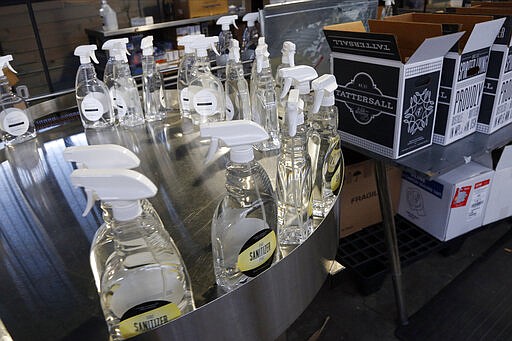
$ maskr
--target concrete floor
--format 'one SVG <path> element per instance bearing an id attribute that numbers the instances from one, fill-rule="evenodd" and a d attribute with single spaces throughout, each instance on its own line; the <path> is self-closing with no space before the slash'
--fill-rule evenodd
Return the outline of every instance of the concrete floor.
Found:
<path id="1" fill-rule="evenodd" d="M 367 296 L 362 296 L 358 291 L 357 284 L 349 271 L 345 270 L 333 279 L 328 279 L 311 304 L 288 330 L 286 334 L 286 341 L 320 340 L 325 341 L 336 340 L 361 341 L 372 340 L 385 341 L 398 340 L 394 334 L 396 326 L 396 310 L 392 282 L 389 274 L 385 279 L 381 288 L 376 292 Z M 438 252 L 432 254 L 402 269 L 405 300 L 407 311 L 409 316 L 418 310 L 465 269 L 512 227 L 511 220 L 505 220 L 488 226 L 470 235 L 457 252 L 448 256 L 444 256 Z M 329 320 L 318 338 L 310 338 L 315 332 L 319 330 L 328 316 Z"/>

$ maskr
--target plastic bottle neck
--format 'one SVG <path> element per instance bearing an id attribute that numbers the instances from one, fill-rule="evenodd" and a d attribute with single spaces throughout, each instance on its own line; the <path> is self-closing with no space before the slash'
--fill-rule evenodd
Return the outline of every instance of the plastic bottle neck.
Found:
<path id="1" fill-rule="evenodd" d="M 204 73 L 211 72 L 210 67 L 210 63 L 208 57 L 209 56 L 199 56 L 199 54 L 196 58 L 196 62 L 194 64 L 194 68 L 196 71 Z"/>
<path id="2" fill-rule="evenodd" d="M 252 145 L 248 145 L 250 146 L 240 146 L 232 147 L 230 151 L 230 160 L 235 163 L 248 163 L 254 160 L 254 154 L 253 150 Z"/>
<path id="3" fill-rule="evenodd" d="M 142 214 L 142 208 L 140 200 L 134 201 L 121 201 L 111 202 L 112 206 L 113 218 L 118 221 L 123 222 L 129 221 L 134 219 L 138 217 Z"/>
<path id="4" fill-rule="evenodd" d="M 284 64 L 285 64 L 289 67 L 293 67 L 295 66 L 294 61 L 294 53 L 292 54 L 286 52 L 282 54 L 281 63 Z"/>
<path id="5" fill-rule="evenodd" d="M 81 73 L 84 78 L 84 79 L 88 80 L 96 78 L 96 74 L 95 69 L 92 63 L 86 63 L 88 64 L 84 64 L 80 65 L 78 72 L 79 73 Z"/>
<path id="6" fill-rule="evenodd" d="M 6 76 L 5 75 L 1 75 L 3 76 L 0 76 L 0 95 L 13 94 L 11 87 Z"/>

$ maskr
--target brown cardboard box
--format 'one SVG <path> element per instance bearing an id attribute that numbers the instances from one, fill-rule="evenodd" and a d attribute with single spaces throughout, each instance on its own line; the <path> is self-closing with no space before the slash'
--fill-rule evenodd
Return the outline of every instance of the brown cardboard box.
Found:
<path id="1" fill-rule="evenodd" d="M 343 187 L 341 192 L 340 209 L 340 239 L 361 230 L 366 227 L 379 223 L 382 219 L 376 183 L 374 160 L 368 160 L 362 162 L 347 166 L 345 170 L 345 178 Z M 392 200 L 394 214 L 397 210 L 399 201 L 401 180 L 401 169 L 391 166 L 387 169 L 387 173 Z"/>
<path id="2" fill-rule="evenodd" d="M 216 15 L 222 14 L 226 14 L 228 11 L 228 0 L 178 0 L 174 2 L 174 8 L 177 19 L 183 19 Z"/>

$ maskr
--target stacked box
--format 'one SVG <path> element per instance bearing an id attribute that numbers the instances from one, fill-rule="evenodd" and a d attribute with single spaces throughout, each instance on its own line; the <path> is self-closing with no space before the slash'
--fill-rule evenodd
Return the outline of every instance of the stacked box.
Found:
<path id="1" fill-rule="evenodd" d="M 443 25 L 444 32 L 459 31 L 466 31 L 465 36 L 446 55 L 444 61 L 440 87 L 433 142 L 438 144 L 445 145 L 449 144 L 473 133 L 477 130 L 477 125 L 488 66 L 491 47 L 502 26 L 505 19 L 495 19 L 491 16 L 485 16 L 412 13 L 385 18 L 393 21 L 438 23 Z"/>

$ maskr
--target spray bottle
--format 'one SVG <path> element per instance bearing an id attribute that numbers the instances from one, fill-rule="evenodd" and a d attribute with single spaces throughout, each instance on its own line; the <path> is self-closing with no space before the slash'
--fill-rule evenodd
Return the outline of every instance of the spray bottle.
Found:
<path id="1" fill-rule="evenodd" d="M 97 195 L 100 200 L 111 203 L 113 216 L 111 223 L 114 239 L 115 252 L 108 258 L 100 284 L 100 301 L 111 337 L 114 341 L 129 338 L 158 327 L 182 315 L 195 309 L 189 277 L 180 254 L 166 230 L 157 214 L 148 214 L 142 209 L 141 200 L 152 197 L 156 194 L 157 188 L 146 176 L 132 170 L 118 169 L 79 169 L 72 172 L 71 181 L 74 186 L 84 188 Z"/>
<path id="2" fill-rule="evenodd" d="M 279 128 L 277 112 L 277 98 L 275 90 L 275 84 L 272 73 L 268 56 L 267 45 L 263 44 L 256 47 L 256 64 L 254 85 L 251 89 L 252 120 L 265 128 L 270 137 L 268 140 L 259 143 L 254 147 L 261 151 L 275 150 L 280 148 L 279 132 Z"/>
<path id="3" fill-rule="evenodd" d="M 303 102 L 299 96 L 299 90 L 293 89 L 289 94 L 284 125 L 282 132 L 282 144 L 278 160 L 277 181 L 278 215 L 278 239 L 281 250 L 286 254 L 306 239 L 312 231 L 312 226 L 310 200 L 312 184 L 311 161 L 307 151 L 307 140 L 308 136 L 303 117 Z"/>
<path id="4" fill-rule="evenodd" d="M 257 83 L 259 75 L 257 64 L 257 58 L 256 61 L 252 63 L 252 66 L 250 80 L 250 91 L 252 92 L 254 91 L 256 86 L 254 85 Z M 255 51 L 255 57 L 256 59 L 256 51 L 260 51 L 260 53 L 264 53 L 264 51 L 268 51 L 268 46 L 265 41 L 265 36 L 264 38 L 263 36 L 258 38 L 258 44 Z"/>
<path id="5" fill-rule="evenodd" d="M 259 32 L 254 23 L 259 20 L 259 12 L 251 12 L 253 13 L 248 13 L 243 16 L 242 20 L 248 23 L 243 33 L 242 40 L 242 62 L 250 61 L 251 63 L 244 64 L 244 72 L 248 74 L 251 70 L 251 65 L 255 58 L 255 50 L 258 44 Z"/>
<path id="6" fill-rule="evenodd" d="M 12 91 L 11 87 L 7 78 L 4 74 L 3 70 L 6 66 L 12 72 L 16 73 L 9 62 L 13 60 L 12 55 L 0 56 L 0 128 L 1 140 L 8 146 L 16 144 L 34 138 L 37 133 L 32 119 L 27 109 L 26 102 Z"/>
<path id="7" fill-rule="evenodd" d="M 279 72 L 280 76 L 284 81 L 280 97 L 281 101 L 285 99 L 292 86 L 299 90 L 300 97 L 304 102 L 304 112 L 305 120 L 308 121 L 308 114 L 313 103 L 313 97 L 311 92 L 310 82 L 319 76 L 313 67 L 305 65 L 299 65 L 294 67 L 282 68 Z"/>
<path id="8" fill-rule="evenodd" d="M 222 82 L 210 72 L 210 63 L 208 57 L 208 49 L 213 48 L 217 54 L 214 44 L 218 41 L 218 37 L 204 37 L 206 38 L 198 39 L 191 43 L 191 47 L 196 50 L 196 62 L 193 67 L 191 74 L 191 79 L 189 83 L 188 92 L 190 100 L 190 116 L 194 124 L 199 124 L 209 122 L 221 121 L 225 120 L 225 96 Z"/>
<path id="9" fill-rule="evenodd" d="M 190 35 L 178 37 L 178 46 L 184 46 L 184 55 L 181 60 L 178 69 L 178 76 L 177 87 L 179 99 L 179 103 L 180 113 L 182 117 L 190 117 L 189 104 L 190 102 L 188 94 L 188 86 L 191 79 L 191 73 L 196 60 L 195 50 L 191 47 L 191 43 L 197 39 L 200 39 L 206 37 L 202 34 L 198 35 Z"/>
<path id="10" fill-rule="evenodd" d="M 109 57 L 105 65 L 103 77 L 103 81 L 108 88 L 110 89 L 113 87 L 114 83 L 113 69 L 114 65 L 116 59 L 114 53 L 115 46 L 119 44 L 124 44 L 125 46 L 129 42 L 128 38 L 119 38 L 115 39 L 111 39 L 106 41 L 102 46 L 102 50 L 108 51 Z"/>
<path id="11" fill-rule="evenodd" d="M 394 0 L 385 0 L 385 5 L 383 9 L 382 8 L 381 18 L 379 18 L 383 20 L 386 17 L 392 16 L 393 14 L 393 8 L 395 4 Z"/>
<path id="12" fill-rule="evenodd" d="M 280 122 L 283 122 L 285 114 L 286 102 L 287 97 L 281 98 L 281 94 L 283 86 L 284 81 L 280 75 L 280 70 L 284 68 L 291 67 L 295 66 L 294 56 L 296 51 L 296 45 L 289 41 L 284 41 L 281 51 L 282 55 L 281 60 L 281 64 L 277 67 L 275 76 L 276 86 L 276 92 L 279 99 L 278 104 L 278 115 Z"/>
<path id="13" fill-rule="evenodd" d="M 312 163 L 312 175 L 313 179 L 312 200 L 313 216 L 323 217 L 327 215 L 335 201 L 335 195 L 339 190 L 343 176 L 343 171 L 344 165 L 341 147 L 341 141 L 338 132 L 338 110 L 335 104 L 334 92 L 338 87 L 335 76 L 330 74 L 326 74 L 312 81 L 312 87 L 315 95 L 313 105 L 310 113 L 309 120 L 311 130 L 308 142 L 308 149 Z"/>
<path id="14" fill-rule="evenodd" d="M 143 52 L 142 63 L 143 74 L 142 78 L 143 94 L 144 112 L 146 121 L 155 121 L 164 119 L 166 117 L 164 85 L 160 72 L 157 69 L 153 53 L 153 36 L 147 36 L 142 39 L 141 44 L 141 48 Z"/>
<path id="15" fill-rule="evenodd" d="M 144 117 L 141 103 L 136 83 L 132 76 L 127 57 L 128 52 L 126 44 L 119 42 L 114 45 L 112 52 L 115 59 L 113 67 L 113 86 L 110 90 L 114 99 L 115 107 L 117 111 L 117 118 L 121 126 L 133 127 L 144 123 Z"/>
<path id="16" fill-rule="evenodd" d="M 230 15 L 226 16 L 222 16 L 217 20 L 216 24 L 221 26 L 222 29 L 218 37 L 218 49 L 219 53 L 216 57 L 216 66 L 225 66 L 229 55 L 229 50 L 233 35 L 230 29 L 230 25 L 232 25 L 238 29 L 236 23 L 237 15 Z M 225 76 L 225 68 L 221 68 L 217 70 L 217 76 L 223 80 Z"/>
<path id="17" fill-rule="evenodd" d="M 238 41 L 234 38 L 231 44 L 229 57 L 226 68 L 226 80 L 225 84 L 226 102 L 226 120 L 246 119 L 251 120 L 251 111 L 249 87 L 244 75 L 243 65 L 240 61 L 240 50 Z"/>
<path id="18" fill-rule="evenodd" d="M 80 65 L 77 72 L 75 83 L 77 104 L 82 122 L 84 128 L 101 128 L 114 126 L 115 121 L 115 116 L 112 107 L 109 91 L 104 83 L 98 79 L 93 65 L 91 59 L 98 64 L 94 51 L 97 49 L 96 45 L 82 45 L 75 48 L 74 55 L 80 57 Z"/>
<path id="19" fill-rule="evenodd" d="M 118 29 L 118 25 L 117 16 L 115 12 L 109 5 L 106 0 L 101 0 L 101 6 L 99 12 L 100 16 L 102 19 L 102 25 L 103 31 L 109 31 L 116 30 Z"/>
<path id="20" fill-rule="evenodd" d="M 227 291 L 233 290 L 240 285 L 247 282 L 272 265 L 279 257 L 276 234 L 277 222 L 277 208 L 275 197 L 269 177 L 260 164 L 254 160 L 253 144 L 266 140 L 269 136 L 262 127 L 253 122 L 245 120 L 218 122 L 201 125 L 200 132 L 202 137 L 212 137 L 208 158 L 209 160 L 217 149 L 219 140 L 231 148 L 229 161 L 226 166 L 226 194 L 217 207 L 212 220 L 212 246 L 215 276 L 217 284 Z"/>

